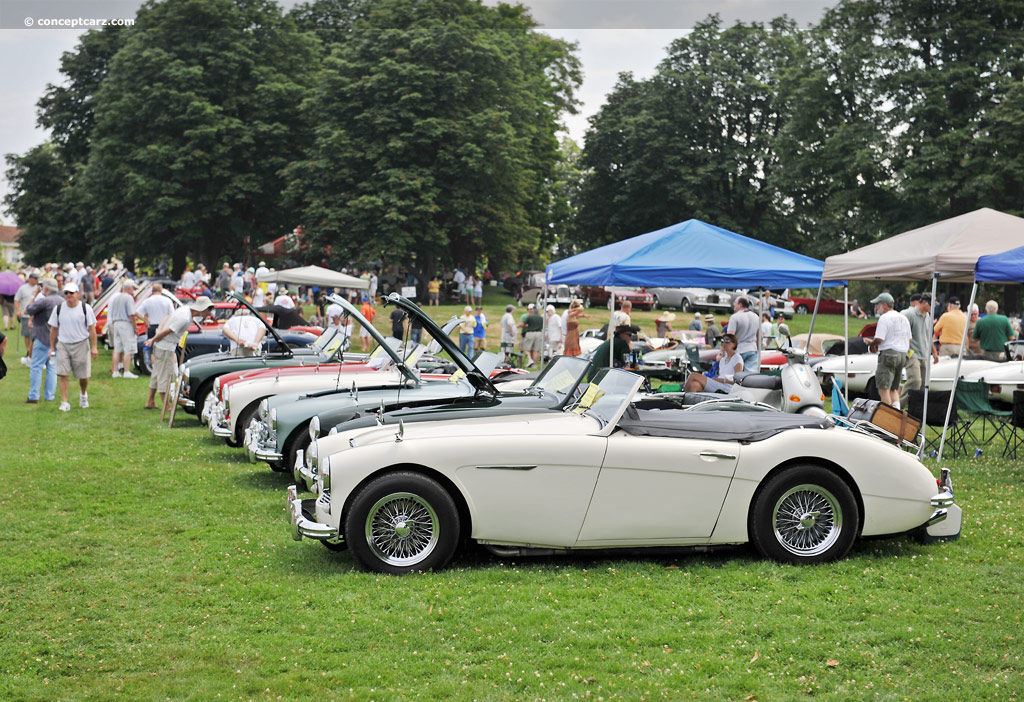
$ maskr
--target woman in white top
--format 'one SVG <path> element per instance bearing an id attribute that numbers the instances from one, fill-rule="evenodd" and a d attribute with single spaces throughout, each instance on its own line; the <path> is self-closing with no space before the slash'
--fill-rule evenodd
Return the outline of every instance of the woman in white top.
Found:
<path id="1" fill-rule="evenodd" d="M 737 339 L 735 335 L 727 333 L 721 336 L 722 351 L 719 360 L 719 373 L 717 378 L 710 378 L 700 373 L 691 373 L 684 386 L 684 392 L 712 392 L 729 393 L 735 373 L 743 370 L 743 359 L 737 352 Z"/>

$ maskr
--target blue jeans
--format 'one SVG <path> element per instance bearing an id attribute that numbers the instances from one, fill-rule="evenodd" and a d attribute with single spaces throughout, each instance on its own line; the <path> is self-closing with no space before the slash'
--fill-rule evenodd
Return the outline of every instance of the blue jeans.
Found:
<path id="1" fill-rule="evenodd" d="M 42 374 L 45 367 L 46 373 L 45 400 L 55 400 L 57 381 L 55 370 L 55 359 L 49 356 L 49 345 L 36 340 L 33 347 L 30 370 L 30 387 L 28 399 L 33 400 L 39 400 L 42 380 Z"/>
<path id="2" fill-rule="evenodd" d="M 757 351 L 752 351 L 750 352 L 742 353 L 740 355 L 744 363 L 743 370 L 746 372 L 758 373 L 760 369 L 758 365 L 758 355 Z"/>
<path id="3" fill-rule="evenodd" d="M 473 335 L 460 333 L 459 340 L 459 348 L 466 356 L 472 357 L 473 347 L 474 349 Z"/>
<path id="4" fill-rule="evenodd" d="M 409 334 L 411 342 L 417 344 L 421 342 L 422 334 L 422 327 L 417 328 L 411 328 Z"/>

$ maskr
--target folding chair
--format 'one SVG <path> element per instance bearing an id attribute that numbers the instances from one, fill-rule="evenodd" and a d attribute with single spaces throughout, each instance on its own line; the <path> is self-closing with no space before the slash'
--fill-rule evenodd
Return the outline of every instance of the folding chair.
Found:
<path id="1" fill-rule="evenodd" d="M 834 377 L 832 383 L 833 383 L 831 395 L 832 409 L 832 414 L 839 417 L 845 417 L 849 416 L 849 407 L 845 401 L 842 392 L 843 386 L 841 381 Z"/>
<path id="2" fill-rule="evenodd" d="M 931 450 L 938 450 L 943 425 L 950 396 L 950 391 L 930 391 L 928 395 L 928 409 L 926 423 L 922 428 L 924 433 L 924 452 L 927 453 Z M 960 419 L 955 402 L 950 414 L 944 451 L 948 450 L 951 458 L 966 455 L 967 424 Z M 908 391 L 908 413 L 918 419 L 923 418 L 924 398 L 924 390 L 915 389 Z M 934 436 L 929 437 L 929 427 L 936 430 Z"/>
<path id="3" fill-rule="evenodd" d="M 1007 426 L 1007 439 L 1002 456 L 1011 458 L 1016 460 L 1018 448 L 1024 447 L 1024 390 L 1015 390 L 1013 393 L 1013 408 L 1010 419 Z"/>
<path id="4" fill-rule="evenodd" d="M 989 443 L 998 436 L 1006 440 L 1008 435 L 1008 424 L 1012 411 L 994 409 L 989 401 L 989 387 L 984 381 L 967 381 L 962 379 L 957 383 L 956 398 L 956 407 L 962 415 L 966 415 L 968 438 L 973 442 L 984 445 Z M 990 427 L 992 431 L 986 440 L 986 427 Z M 974 428 L 980 424 L 980 435 Z"/>

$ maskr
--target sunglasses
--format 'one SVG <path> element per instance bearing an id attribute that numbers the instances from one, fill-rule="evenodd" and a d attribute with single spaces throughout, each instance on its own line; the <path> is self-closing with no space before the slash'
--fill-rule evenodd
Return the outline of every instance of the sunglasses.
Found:
<path id="1" fill-rule="evenodd" d="M 69 295 L 73 295 L 76 293 L 66 291 L 63 293 L 65 296 Z"/>

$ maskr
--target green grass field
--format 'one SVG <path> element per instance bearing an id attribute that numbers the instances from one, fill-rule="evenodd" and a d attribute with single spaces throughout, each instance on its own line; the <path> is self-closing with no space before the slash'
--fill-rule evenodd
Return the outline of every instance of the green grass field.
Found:
<path id="1" fill-rule="evenodd" d="M 840 700 L 1020 699 L 1024 694 L 1020 605 L 1024 591 L 1020 465 L 991 456 L 949 462 L 965 517 L 962 540 L 925 547 L 907 538 L 859 543 L 843 562 L 815 568 L 771 564 L 740 548 L 705 554 L 500 560 L 477 551 L 462 555 L 444 572 L 397 578 L 359 573 L 347 553 L 332 553 L 317 543 L 291 541 L 284 516 L 285 477 L 214 440 L 187 414 L 172 430 L 158 424 L 158 413 L 142 411 L 147 381 L 104 378 L 110 354 L 101 351 L 89 409 L 60 414 L 53 403 L 25 405 L 29 372 L 17 363 L 17 341 L 11 338 L 7 358 L 12 373 L 0 383 L 0 506 L 4 515 L 0 558 L 0 700 L 401 700 L 676 699 L 783 700 L 812 697 Z M 487 312 L 496 320 L 506 299 L 492 289 Z M 655 315 L 637 314 L 646 328 Z"/>

